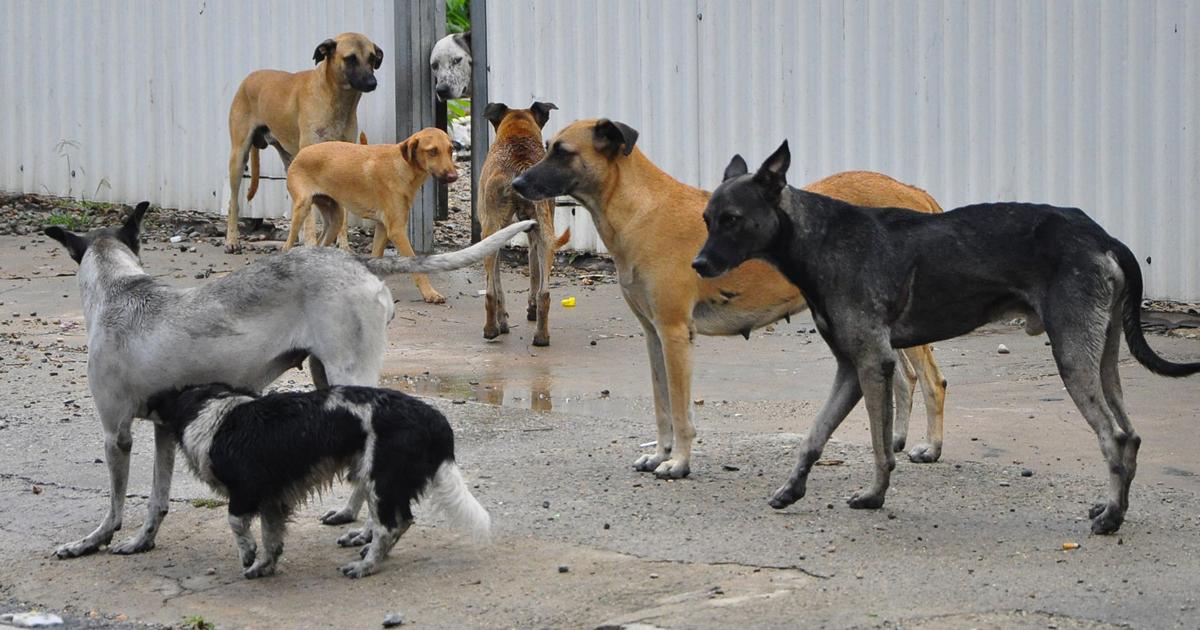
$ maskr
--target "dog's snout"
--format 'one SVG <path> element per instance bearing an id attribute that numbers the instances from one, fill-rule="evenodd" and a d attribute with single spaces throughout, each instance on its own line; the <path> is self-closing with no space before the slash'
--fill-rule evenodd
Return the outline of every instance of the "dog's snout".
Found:
<path id="1" fill-rule="evenodd" d="M 373 76 L 369 76 L 362 81 L 362 92 L 370 92 L 377 88 L 377 79 Z"/>
<path id="2" fill-rule="evenodd" d="M 514 190 L 519 194 L 525 197 L 528 197 L 527 193 L 529 192 L 527 180 L 525 179 L 524 175 L 520 175 L 512 180 L 511 184 Z"/>
<path id="3" fill-rule="evenodd" d="M 700 253 L 692 262 L 692 268 L 698 272 L 702 276 L 707 277 L 711 277 L 712 273 L 712 265 L 710 260 L 704 255 Z"/>
<path id="4" fill-rule="evenodd" d="M 436 94 L 441 100 L 445 101 L 450 99 L 451 95 L 451 89 L 449 85 L 445 84 L 438 84 L 435 89 Z"/>
<path id="5" fill-rule="evenodd" d="M 442 176 L 442 181 L 445 183 L 452 183 L 457 181 L 459 177 L 458 173 L 455 171 L 450 171 Z"/>

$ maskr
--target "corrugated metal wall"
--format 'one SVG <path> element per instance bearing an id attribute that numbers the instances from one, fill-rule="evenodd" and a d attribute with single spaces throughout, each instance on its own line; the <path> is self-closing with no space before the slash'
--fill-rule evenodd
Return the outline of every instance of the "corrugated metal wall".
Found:
<path id="1" fill-rule="evenodd" d="M 0 189 L 125 202 L 148 199 L 159 205 L 225 212 L 228 196 L 228 110 L 235 91 L 246 74 L 261 67 L 298 71 L 311 68 L 313 51 L 320 42 L 347 30 L 365 33 L 386 51 L 377 91 L 364 96 L 358 110 L 360 126 L 374 140 L 396 138 L 393 0 L 285 0 L 242 2 L 231 0 L 109 0 L 101 3 L 60 0 L 6 0 L 0 3 L 0 138 Z M 290 208 L 282 180 L 266 180 L 244 216 L 280 216 Z M 283 177 L 282 163 L 271 148 L 262 154 L 264 176 Z"/>
<path id="2" fill-rule="evenodd" d="M 1200 300 L 1200 172 L 1200 1 L 1150 0 L 1129 3 L 1082 0 L 989 2 L 941 1 L 637 0 L 491 0 L 488 5 L 489 99 L 523 106 L 536 99 L 558 104 L 546 131 L 551 135 L 572 119 L 602 116 L 624 121 L 641 131 L 639 146 L 669 173 L 686 182 L 711 189 L 735 151 L 757 164 L 786 137 L 793 150 L 791 181 L 803 184 L 844 169 L 876 169 L 929 190 L 946 209 L 979 201 L 1026 200 L 1082 207 L 1142 259 L 1148 296 Z M 589 247 L 596 239 L 583 209 L 575 213 L 574 246 Z"/>

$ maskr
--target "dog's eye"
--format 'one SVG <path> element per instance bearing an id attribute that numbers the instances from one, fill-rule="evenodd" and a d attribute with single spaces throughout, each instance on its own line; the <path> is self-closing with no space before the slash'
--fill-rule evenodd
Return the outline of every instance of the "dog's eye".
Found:
<path id="1" fill-rule="evenodd" d="M 431 67 L 434 71 L 438 70 L 439 66 L 439 62 L 435 61 L 431 63 Z"/>
<path id="2" fill-rule="evenodd" d="M 453 59 L 453 65 L 458 65 L 463 61 L 463 57 L 457 57 Z"/>
<path id="3" fill-rule="evenodd" d="M 432 148 L 428 150 L 429 155 L 434 156 L 438 155 L 438 149 L 436 148 Z"/>
<path id="4" fill-rule="evenodd" d="M 721 219 L 721 224 L 726 227 L 730 227 L 735 226 L 740 219 L 740 217 L 736 215 L 724 215 Z"/>

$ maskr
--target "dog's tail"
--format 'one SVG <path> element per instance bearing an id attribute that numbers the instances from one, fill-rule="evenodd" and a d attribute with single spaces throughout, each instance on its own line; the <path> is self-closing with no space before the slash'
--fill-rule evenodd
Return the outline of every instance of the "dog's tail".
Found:
<path id="1" fill-rule="evenodd" d="M 535 220 L 526 220 L 515 223 L 500 230 L 472 246 L 453 252 L 443 254 L 406 257 L 394 256 L 375 258 L 359 258 L 374 275 L 382 277 L 402 273 L 426 273 L 453 270 L 473 264 L 499 249 L 518 233 L 526 231 L 537 225 Z"/>
<path id="2" fill-rule="evenodd" d="M 1127 247 L 1121 245 L 1114 248 L 1117 261 L 1125 277 L 1125 289 L 1123 309 L 1123 324 L 1126 341 L 1133 357 L 1149 370 L 1157 374 L 1174 377 L 1186 376 L 1200 372 L 1200 362 L 1184 363 L 1174 363 L 1159 356 L 1147 343 L 1141 325 L 1141 301 L 1143 293 L 1143 279 L 1137 260 Z"/>
<path id="3" fill-rule="evenodd" d="M 260 160 L 259 149 L 252 145 L 250 150 L 249 161 L 250 174 L 251 179 L 247 194 L 247 202 L 251 201 L 254 197 L 258 189 L 259 183 Z"/>
<path id="4" fill-rule="evenodd" d="M 557 240 L 553 242 L 552 251 L 558 251 L 563 247 L 570 241 L 571 235 L 571 231 L 569 227 L 559 236 Z"/>
<path id="5" fill-rule="evenodd" d="M 422 497 L 422 502 L 445 516 L 455 527 L 467 532 L 475 543 L 486 543 L 490 537 L 491 520 L 488 513 L 470 492 L 456 463 L 452 460 L 446 460 L 439 467 Z"/>

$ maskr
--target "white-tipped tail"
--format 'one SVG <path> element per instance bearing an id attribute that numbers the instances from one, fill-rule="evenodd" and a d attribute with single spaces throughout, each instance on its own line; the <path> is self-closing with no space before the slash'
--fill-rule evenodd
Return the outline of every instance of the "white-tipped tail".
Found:
<path id="1" fill-rule="evenodd" d="M 470 492 L 457 465 L 452 461 L 446 461 L 441 464 L 422 497 L 422 502 L 441 513 L 456 527 L 470 534 L 474 542 L 479 544 L 486 543 L 490 537 L 491 520 L 488 513 Z"/>
<path id="2" fill-rule="evenodd" d="M 427 256 L 366 258 L 362 259 L 370 272 L 381 277 L 402 273 L 427 273 L 453 270 L 473 264 L 482 260 L 488 255 L 499 249 L 517 234 L 533 228 L 537 222 L 533 220 L 525 220 L 513 224 L 502 229 L 473 245 L 457 251 Z"/>

